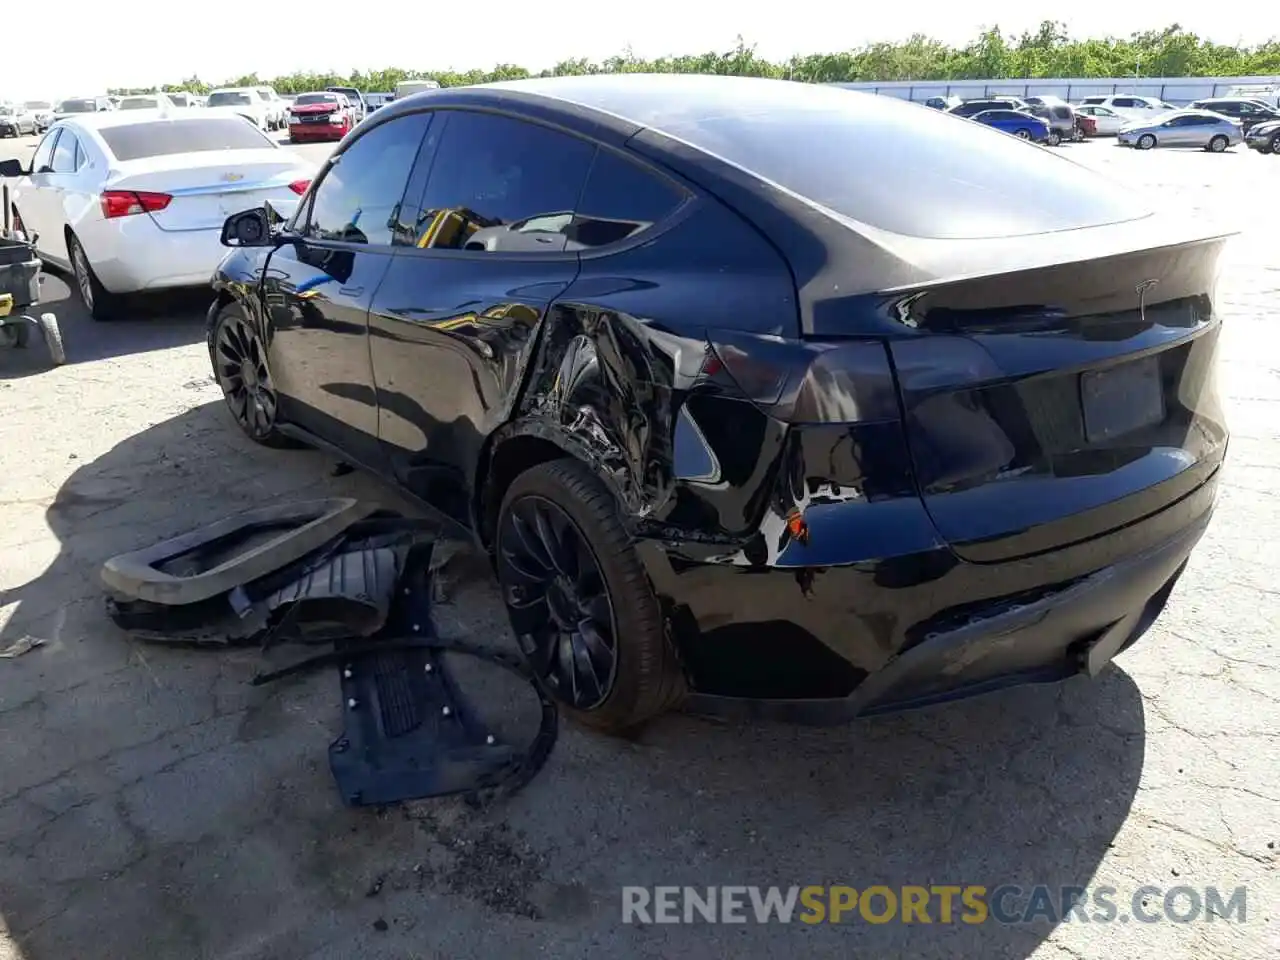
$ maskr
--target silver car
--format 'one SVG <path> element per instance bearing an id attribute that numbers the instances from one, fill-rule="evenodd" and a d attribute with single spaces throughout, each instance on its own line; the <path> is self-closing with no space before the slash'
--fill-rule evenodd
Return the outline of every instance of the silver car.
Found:
<path id="1" fill-rule="evenodd" d="M 1119 144 L 1145 150 L 1157 147 L 1192 147 L 1221 152 L 1242 142 L 1244 138 L 1242 127 L 1230 119 L 1210 111 L 1187 109 L 1159 115 L 1153 118 L 1133 121 L 1122 126 L 1118 135 Z"/>

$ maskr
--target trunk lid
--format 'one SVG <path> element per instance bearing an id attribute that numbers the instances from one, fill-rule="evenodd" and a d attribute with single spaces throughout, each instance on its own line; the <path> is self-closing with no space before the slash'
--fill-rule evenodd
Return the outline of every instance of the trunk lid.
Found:
<path id="1" fill-rule="evenodd" d="M 259 150 L 242 150 L 219 153 L 182 154 L 151 157 L 117 164 L 103 189 L 161 193 L 173 197 L 165 209 L 148 214 L 163 231 L 179 231 L 219 229 L 229 215 L 258 206 L 268 198 L 297 198 L 288 185 L 311 175 L 297 157 L 284 150 L 270 148 Z"/>
<path id="2" fill-rule="evenodd" d="M 1227 433 L 1215 388 L 1214 367 L 1220 322 L 1213 313 L 1212 294 L 1224 237 L 1021 269 L 1014 272 L 931 283 L 894 292 L 894 308 L 912 334 L 890 341 L 914 469 L 923 501 L 937 528 L 959 557 L 974 562 L 999 562 L 1056 549 L 1136 522 L 1190 493 L 1215 470 L 1225 452 Z"/>

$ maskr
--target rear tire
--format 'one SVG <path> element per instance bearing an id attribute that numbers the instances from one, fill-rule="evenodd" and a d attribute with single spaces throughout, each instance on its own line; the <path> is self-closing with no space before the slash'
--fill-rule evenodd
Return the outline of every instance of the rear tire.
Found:
<path id="1" fill-rule="evenodd" d="M 107 322 L 118 318 L 123 304 L 123 298 L 106 290 L 100 282 L 77 237 L 72 232 L 67 238 L 68 252 L 78 293 L 83 304 L 94 321 Z"/>
<path id="2" fill-rule="evenodd" d="M 1224 136 L 1219 135 L 1212 138 L 1209 143 L 1207 148 L 1209 152 L 1220 153 L 1226 151 L 1228 144 L 1228 139 Z"/>
<path id="3" fill-rule="evenodd" d="M 1031 134 L 1029 130 L 1021 127 L 1020 129 L 1016 130 L 1014 134 L 1017 138 L 1029 141 L 1031 138 Z"/>
<path id="4" fill-rule="evenodd" d="M 1150 134 L 1143 134 L 1137 141 L 1135 147 L 1140 150 L 1149 150 L 1154 148 L 1157 144 L 1155 136 Z"/>
<path id="5" fill-rule="evenodd" d="M 1055 147 L 1060 145 L 1062 141 L 1061 134 L 1055 130 L 1051 130 L 1047 138 L 1047 142 L 1049 146 Z"/>
<path id="6" fill-rule="evenodd" d="M 516 477 L 502 499 L 494 540 L 497 573 L 511 624 L 525 657 L 541 683 L 573 719 L 600 732 L 626 734 L 678 704 L 685 694 L 684 677 L 658 601 L 621 517 L 616 499 L 587 465 L 571 458 L 540 463 Z"/>

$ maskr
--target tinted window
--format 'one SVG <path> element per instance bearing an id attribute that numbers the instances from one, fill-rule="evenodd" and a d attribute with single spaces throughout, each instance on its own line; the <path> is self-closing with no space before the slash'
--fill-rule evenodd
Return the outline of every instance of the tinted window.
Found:
<path id="1" fill-rule="evenodd" d="M 1073 116 L 1070 107 L 1060 106 L 1058 107 L 1053 107 L 1052 112 L 1053 116 L 1060 119 L 1069 119 Z"/>
<path id="2" fill-rule="evenodd" d="M 62 129 L 57 129 L 46 135 L 39 145 L 33 157 L 31 170 L 38 173 L 50 165 L 55 143 Z"/>
<path id="3" fill-rule="evenodd" d="M 1101 175 L 1055 152 L 1038 150 L 947 114 L 923 110 L 887 97 L 839 88 L 774 80 L 655 74 L 643 85 L 623 76 L 567 77 L 523 82 L 522 89 L 548 88 L 563 98 L 611 110 L 719 157 L 835 212 L 879 229 L 911 236 L 950 239 L 1017 236 L 1123 221 L 1148 214 L 1139 199 Z"/>
<path id="4" fill-rule="evenodd" d="M 329 93 L 311 93 L 299 95 L 294 101 L 295 105 L 302 105 L 322 103 L 330 103 L 337 104 L 338 98 L 335 94 Z"/>
<path id="5" fill-rule="evenodd" d="M 247 105 L 253 102 L 247 93 L 237 92 L 217 92 L 210 94 L 207 100 L 207 106 L 228 106 Z"/>
<path id="6" fill-rule="evenodd" d="M 52 158 L 53 172 L 61 174 L 75 173 L 77 167 L 76 160 L 77 144 L 76 137 L 68 130 L 64 130 L 55 147 Z"/>
<path id="7" fill-rule="evenodd" d="M 643 230 L 671 214 L 686 197 L 685 191 L 673 183 L 606 149 L 600 149 L 593 164 L 575 214 L 566 232 L 568 236 L 568 249 L 591 248 L 617 242 Z"/>
<path id="8" fill-rule="evenodd" d="M 1113 102 L 1115 106 L 1123 108 L 1131 108 L 1145 106 L 1143 103 L 1133 98 L 1118 97 Z"/>
<path id="9" fill-rule="evenodd" d="M 380 125 L 370 130 L 350 145 L 326 174 L 315 190 L 306 233 L 313 238 L 371 245 L 391 245 L 393 228 L 400 218 L 400 208 L 408 177 L 430 119 L 430 114 L 411 114 Z"/>
<path id="10" fill-rule="evenodd" d="M 62 113 L 82 113 L 95 112 L 97 109 L 97 102 L 91 99 L 72 99 L 63 101 L 59 105 L 57 112 Z"/>
<path id="11" fill-rule="evenodd" d="M 566 249 L 565 227 L 569 226 L 596 150 L 593 144 L 539 125 L 497 115 L 450 111 L 419 206 L 420 230 L 416 246 L 496 252 L 547 252 Z"/>
<path id="12" fill-rule="evenodd" d="M 159 99 L 152 97 L 129 97 L 123 99 L 119 105 L 119 109 L 123 110 L 138 109 L 155 109 L 159 107 Z"/>
<path id="13" fill-rule="evenodd" d="M 1081 100 L 1081 104 L 1094 105 L 1102 104 L 1107 98 L 1102 97 L 1086 97 Z"/>
<path id="14" fill-rule="evenodd" d="M 214 151 L 273 148 L 275 143 L 251 124 L 235 117 L 215 117 L 211 118 L 159 120 L 100 128 L 99 133 L 117 159 L 127 161 L 156 156 Z"/>

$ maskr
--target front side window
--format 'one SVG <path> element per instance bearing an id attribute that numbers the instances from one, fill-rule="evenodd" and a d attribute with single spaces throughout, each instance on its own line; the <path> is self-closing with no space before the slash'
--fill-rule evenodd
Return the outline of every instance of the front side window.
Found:
<path id="1" fill-rule="evenodd" d="M 378 246 L 390 245 L 400 219 L 401 201 L 420 145 L 431 119 L 429 114 L 421 113 L 399 117 L 373 128 L 353 142 L 329 169 L 315 189 L 305 233 L 309 238 Z"/>
<path id="2" fill-rule="evenodd" d="M 33 157 L 31 169 L 34 173 L 49 172 L 55 144 L 63 129 L 59 128 L 48 133 L 40 143 Z"/>
<path id="3" fill-rule="evenodd" d="M 416 244 L 419 248 L 462 249 L 480 252 L 557 252 L 566 249 L 566 233 L 597 148 L 588 142 L 543 126 L 508 117 L 452 110 L 448 115 L 419 207 L 420 230 Z"/>
<path id="4" fill-rule="evenodd" d="M 77 168 L 76 159 L 78 144 L 75 136 L 68 130 L 64 130 L 55 147 L 52 158 L 52 164 L 53 172 L 59 174 L 67 174 L 74 173 Z"/>

